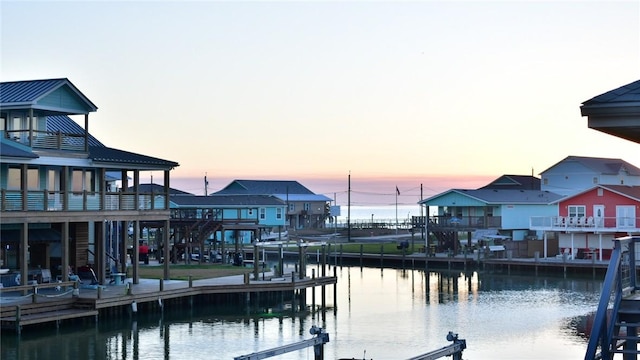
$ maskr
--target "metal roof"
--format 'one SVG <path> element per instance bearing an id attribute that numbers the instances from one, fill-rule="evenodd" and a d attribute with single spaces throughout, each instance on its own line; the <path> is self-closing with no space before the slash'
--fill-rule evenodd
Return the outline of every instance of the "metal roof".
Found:
<path id="1" fill-rule="evenodd" d="M 324 195 L 316 194 L 296 181 L 286 180 L 235 180 L 221 190 L 212 195 L 246 194 L 261 195 L 273 195 L 284 201 L 331 201 L 332 199 Z"/>
<path id="2" fill-rule="evenodd" d="M 640 79 L 631 83 L 627 84 L 594 97 L 584 102 L 581 107 L 581 116 L 588 116 L 588 127 L 608 134 L 628 140 L 633 142 L 640 143 Z"/>
<path id="3" fill-rule="evenodd" d="M 238 207 L 259 206 L 284 206 L 287 204 L 275 197 L 266 195 L 211 195 L 207 196 L 193 195 L 170 195 L 170 201 L 178 207 L 209 207 L 213 208 L 218 207 Z"/>
<path id="4" fill-rule="evenodd" d="M 282 180 L 235 180 L 221 190 L 214 194 L 260 194 L 264 195 L 279 194 L 314 194 L 313 192 L 296 181 Z"/>
<path id="5" fill-rule="evenodd" d="M 82 127 L 69 117 L 65 115 L 51 115 L 47 117 L 46 125 L 47 123 L 47 131 L 59 131 L 63 133 L 73 134 L 80 135 L 84 135 L 85 131 Z M 89 146 L 105 146 L 93 136 L 89 132 L 88 138 Z M 84 141 L 79 138 L 74 140 L 82 143 Z M 74 141 L 71 137 L 68 141 Z M 73 144 L 76 145 L 81 145 L 79 144 Z"/>
<path id="6" fill-rule="evenodd" d="M 139 192 L 148 193 L 152 193 L 150 192 L 161 194 L 159 193 L 164 193 L 164 186 L 159 184 L 139 184 L 138 188 Z M 194 196 L 196 195 L 180 190 L 173 188 L 169 188 L 169 193 L 172 195 L 187 195 Z M 133 192 L 133 187 L 129 187 L 128 190 Z"/>
<path id="7" fill-rule="evenodd" d="M 0 82 L 0 108 L 29 108 L 38 105 L 38 102 L 54 91 L 62 87 L 67 87 L 71 92 L 75 94 L 84 105 L 86 112 L 92 112 L 97 110 L 97 106 L 94 104 L 66 78 L 58 78 L 54 79 L 32 80 L 24 81 Z"/>
<path id="8" fill-rule="evenodd" d="M 631 83 L 627 84 L 594 97 L 584 102 L 582 106 L 592 106 L 606 104 L 615 104 L 626 103 L 631 104 L 635 103 L 640 105 L 640 79 Z"/>
<path id="9" fill-rule="evenodd" d="M 28 147 L 14 141 L 3 138 L 0 138 L 0 156 L 4 158 L 6 157 L 17 158 L 21 158 L 32 159 L 40 157 L 31 151 L 31 148 Z"/>
<path id="10" fill-rule="evenodd" d="M 509 189 L 536 190 L 540 190 L 541 186 L 539 185 L 541 184 L 540 179 L 533 176 L 525 175 L 502 175 L 502 176 L 493 181 L 480 189 L 503 189 L 507 190 Z"/>
<path id="11" fill-rule="evenodd" d="M 332 201 L 332 199 L 324 195 L 320 194 L 271 194 L 277 197 L 283 201 L 298 202 L 327 201 Z"/>
<path id="12" fill-rule="evenodd" d="M 460 194 L 487 204 L 549 204 L 563 197 L 564 196 L 558 194 L 539 190 L 513 190 L 483 189 L 472 190 L 464 189 L 453 189 L 418 202 L 421 204 L 426 204 L 435 199 L 443 196 L 452 192 Z"/>
<path id="13" fill-rule="evenodd" d="M 640 168 L 637 167 L 621 159 L 611 158 L 581 157 L 579 156 L 569 156 L 545 170 L 541 173 L 542 175 L 563 162 L 573 161 L 577 162 L 599 174 L 614 175 L 618 174 L 623 169 L 627 171 L 631 175 L 636 176 L 640 176 Z"/>
<path id="14" fill-rule="evenodd" d="M 171 169 L 180 165 L 176 162 L 170 161 L 148 156 L 107 147 L 101 146 L 89 146 L 89 157 L 95 162 L 121 164 L 128 164 L 140 166 L 158 166 L 167 169 Z"/>

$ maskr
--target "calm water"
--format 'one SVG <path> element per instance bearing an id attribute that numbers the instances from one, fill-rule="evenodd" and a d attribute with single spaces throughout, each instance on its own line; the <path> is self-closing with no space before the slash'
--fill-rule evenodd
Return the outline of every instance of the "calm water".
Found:
<path id="1" fill-rule="evenodd" d="M 421 270 L 407 270 L 349 267 L 338 268 L 337 304 L 334 304 L 333 286 L 326 289 L 328 310 L 292 313 L 290 304 L 275 304 L 271 307 L 247 308 L 242 306 L 214 307 L 196 310 L 171 311 L 167 308 L 163 314 L 138 314 L 133 320 L 127 316 L 120 320 L 101 319 L 98 325 L 82 325 L 73 329 L 27 329 L 19 340 L 14 333 L 2 333 L 0 358 L 5 359 L 227 359 L 310 338 L 309 330 L 312 325 L 323 327 L 329 334 L 330 342 L 325 345 L 325 359 L 349 357 L 373 359 L 406 359 L 447 345 L 446 334 L 451 330 L 467 341 L 468 348 L 464 352 L 464 359 L 580 359 L 584 357 L 586 342 L 576 329 L 581 317 L 594 310 L 598 301 L 601 284 L 600 280 L 498 275 L 472 272 L 425 273 Z M 309 348 L 277 357 L 273 359 L 313 359 L 313 349 Z M 312 305 L 311 291 L 307 291 L 307 304 Z M 320 288 L 316 292 L 316 305 L 320 304 Z"/>

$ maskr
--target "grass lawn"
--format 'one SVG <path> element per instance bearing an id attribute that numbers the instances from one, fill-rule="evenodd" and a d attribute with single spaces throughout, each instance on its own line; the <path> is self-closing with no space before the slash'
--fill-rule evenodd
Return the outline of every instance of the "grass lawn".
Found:
<path id="1" fill-rule="evenodd" d="M 238 275 L 252 272 L 254 268 L 236 266 L 224 264 L 208 264 L 198 265 L 172 264 L 170 267 L 170 280 L 188 280 L 191 274 L 193 280 Z M 156 266 L 139 266 L 139 276 L 142 278 L 155 279 L 159 279 L 163 278 L 164 272 L 164 265 L 158 265 Z M 131 267 L 128 271 L 129 275 L 131 275 L 132 270 Z"/>

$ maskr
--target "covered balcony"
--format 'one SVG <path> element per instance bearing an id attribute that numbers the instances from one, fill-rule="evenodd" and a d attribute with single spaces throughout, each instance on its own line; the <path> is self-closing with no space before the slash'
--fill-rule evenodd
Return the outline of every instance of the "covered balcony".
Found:
<path id="1" fill-rule="evenodd" d="M 634 217 L 586 217 L 570 216 L 566 217 L 562 216 L 540 216 L 540 217 L 530 217 L 530 230 L 545 231 L 576 232 L 609 233 L 636 233 L 640 232 L 638 225 L 640 222 L 640 218 Z"/>

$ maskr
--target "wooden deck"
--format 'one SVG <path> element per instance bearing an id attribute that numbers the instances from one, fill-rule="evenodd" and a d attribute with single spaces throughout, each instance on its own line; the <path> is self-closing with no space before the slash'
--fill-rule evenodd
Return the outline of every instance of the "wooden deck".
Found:
<path id="1" fill-rule="evenodd" d="M 331 254 L 328 258 L 330 263 L 340 265 L 346 264 L 366 266 L 426 268 L 449 269 L 464 269 L 495 270 L 504 269 L 508 272 L 518 270 L 533 273 L 541 272 L 566 273 L 570 272 L 581 273 L 604 274 L 608 266 L 608 260 L 602 261 L 591 259 L 570 259 L 566 260 L 558 257 L 538 258 L 508 258 L 500 256 L 487 258 L 479 257 L 475 254 L 459 255 L 451 256 L 445 253 L 438 253 L 430 256 L 424 253 L 417 253 L 402 255 L 391 255 L 342 253 L 344 254 Z"/>
<path id="2" fill-rule="evenodd" d="M 245 294 L 250 293 L 291 291 L 336 284 L 337 278 L 333 276 L 299 278 L 297 274 L 290 274 L 284 277 L 274 277 L 270 274 L 260 275 L 260 279 L 252 279 L 251 274 L 190 281 L 141 279 L 138 284 L 130 283 L 130 278 L 124 285 L 90 286 L 80 286 L 75 292 L 72 286 L 73 282 L 63 283 L 60 290 L 56 289 L 58 284 L 41 284 L 42 290 L 36 286 L 25 286 L 0 289 L 0 324 L 3 329 L 10 329 L 20 333 L 23 326 L 54 322 L 58 324 L 63 320 L 93 317 L 97 320 L 101 312 L 135 304 L 156 303 L 166 300 L 216 294 Z"/>

